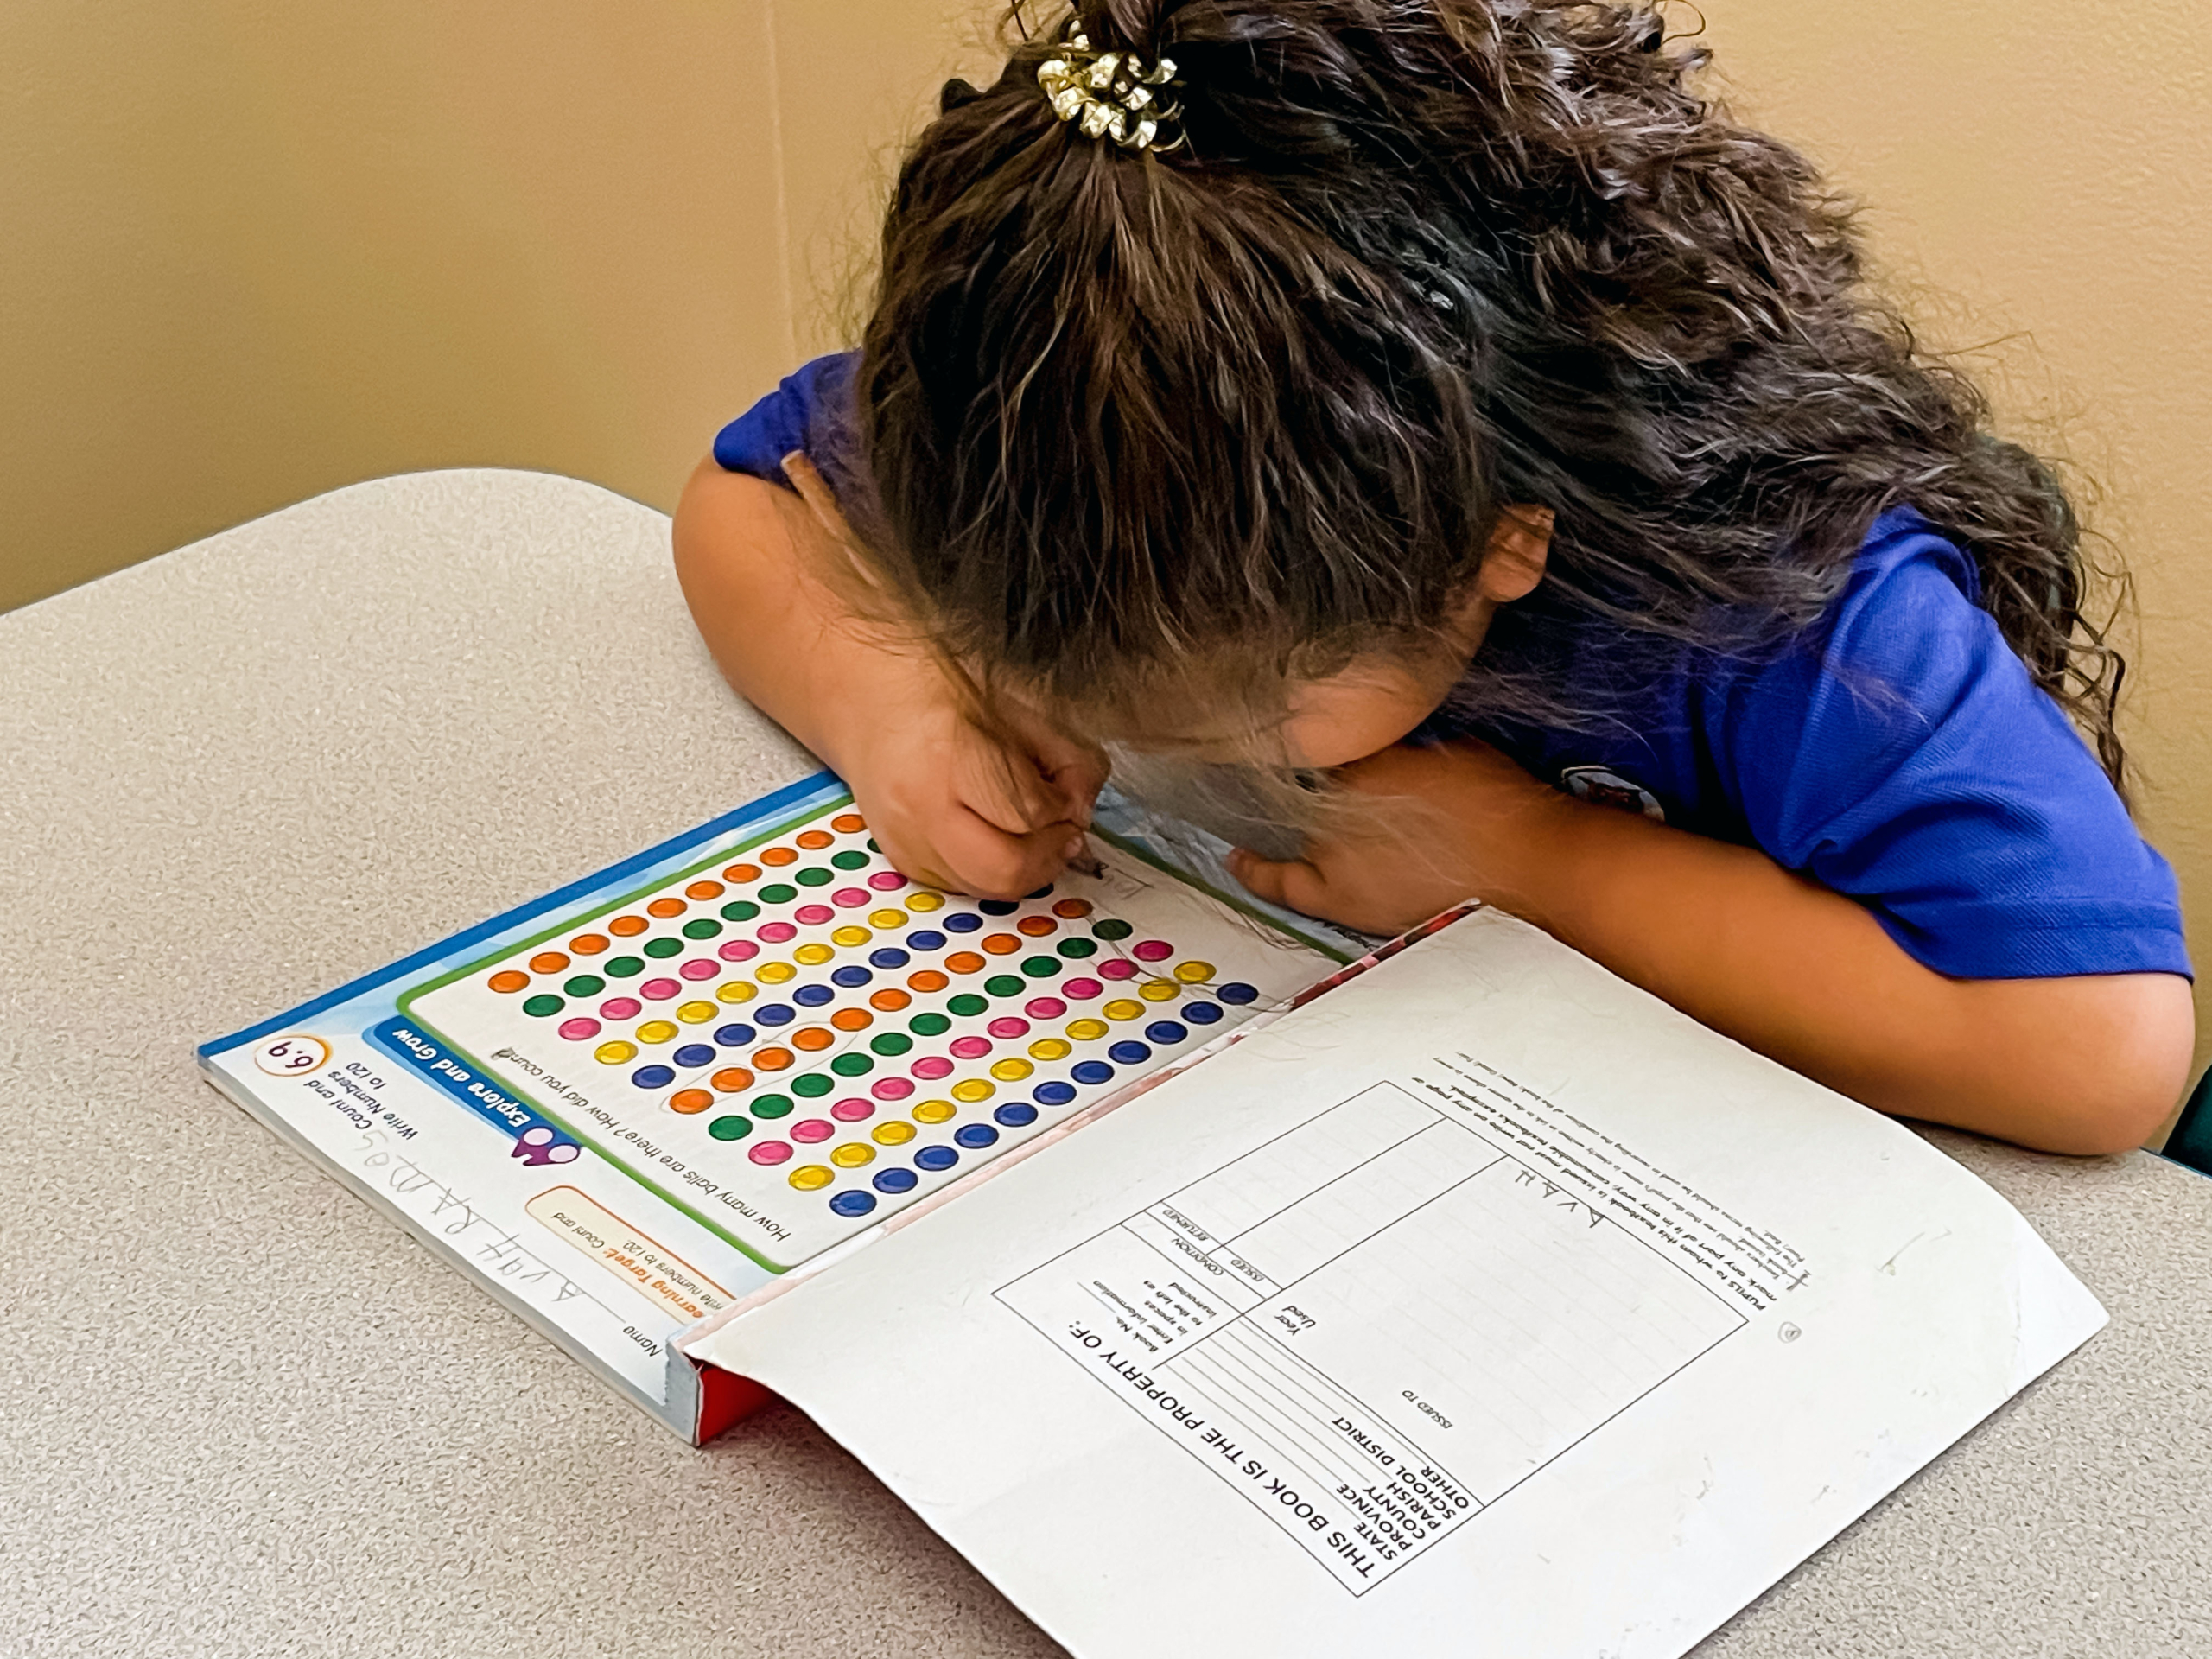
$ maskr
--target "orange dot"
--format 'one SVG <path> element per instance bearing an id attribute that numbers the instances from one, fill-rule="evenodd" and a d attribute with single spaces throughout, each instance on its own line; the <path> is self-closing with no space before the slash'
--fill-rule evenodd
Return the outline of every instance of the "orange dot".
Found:
<path id="1" fill-rule="evenodd" d="M 753 1072 L 741 1067 L 730 1067 L 716 1071 L 709 1080 L 714 1089 L 723 1093 L 740 1092 L 750 1087 L 754 1080 Z"/>
<path id="2" fill-rule="evenodd" d="M 609 947 L 609 942 L 604 936 L 594 933 L 587 933 L 577 937 L 569 942 L 569 950 L 577 955 L 590 956 L 604 952 Z"/>
<path id="3" fill-rule="evenodd" d="M 493 974 L 487 982 L 489 988 L 497 993 L 506 994 L 519 991 L 530 983 L 529 975 L 511 969 Z"/>
<path id="4" fill-rule="evenodd" d="M 757 1050 L 753 1056 L 753 1065 L 760 1071 L 773 1071 L 787 1069 L 792 1063 L 794 1058 L 788 1051 L 779 1047 L 769 1047 Z"/>
<path id="5" fill-rule="evenodd" d="M 817 830 L 803 832 L 795 838 L 798 846 L 810 850 L 820 850 L 832 845 L 834 837 L 829 833 Z"/>
<path id="6" fill-rule="evenodd" d="M 714 1103 L 714 1096 L 706 1090 L 693 1088 L 679 1091 L 671 1097 L 668 1103 L 671 1109 L 681 1114 L 690 1115 L 707 1110 Z"/>
<path id="7" fill-rule="evenodd" d="M 840 1031 L 855 1032 L 864 1029 L 873 1023 L 873 1016 L 862 1009 L 848 1007 L 837 1011 L 831 1017 L 831 1024 Z"/>
<path id="8" fill-rule="evenodd" d="M 671 897 L 664 897 L 652 901 L 645 907 L 649 914 L 656 918 L 667 918 L 682 914 L 688 907 L 683 900 Z"/>
<path id="9" fill-rule="evenodd" d="M 1061 918 L 1072 920 L 1085 917 L 1092 913 L 1093 906 L 1090 901 L 1077 898 L 1061 899 L 1052 906 L 1054 913 Z"/>
<path id="10" fill-rule="evenodd" d="M 1057 924 L 1048 917 L 1032 915 L 1021 918 L 1017 924 L 1020 933 L 1033 938 L 1044 937 L 1056 931 Z"/>
<path id="11" fill-rule="evenodd" d="M 609 931 L 620 937 L 631 937 L 645 931 L 650 925 L 643 918 L 632 915 L 625 915 L 614 918 L 607 924 Z"/>
<path id="12" fill-rule="evenodd" d="M 560 973 L 569 966 L 570 958 L 559 951 L 546 951 L 531 957 L 528 965 L 532 974 L 549 975 Z"/>
<path id="13" fill-rule="evenodd" d="M 907 993 L 895 988 L 885 988 L 872 995 L 869 999 L 870 1006 L 881 1012 L 893 1013 L 899 1011 L 910 1005 L 912 1000 Z"/>
<path id="14" fill-rule="evenodd" d="M 857 813 L 846 813 L 839 816 L 832 820 L 832 829 L 845 834 L 859 834 L 866 829 L 865 820 Z"/>
<path id="15" fill-rule="evenodd" d="M 759 855 L 762 863 L 776 867 L 788 866 L 797 861 L 798 854 L 789 848 L 775 847 L 762 851 Z"/>
<path id="16" fill-rule="evenodd" d="M 966 974 L 978 971 L 987 965 L 985 957 L 971 952 L 957 952 L 945 958 L 945 967 L 955 974 Z"/>
<path id="17" fill-rule="evenodd" d="M 1017 951 L 1021 948 L 1021 941 L 1016 935 L 1007 933 L 994 933 L 984 938 L 981 942 L 983 950 L 992 955 L 1003 956 Z"/>
<path id="18" fill-rule="evenodd" d="M 684 889 L 687 898 L 702 902 L 720 897 L 726 890 L 721 883 L 709 880 L 701 880 L 692 883 Z"/>
<path id="19" fill-rule="evenodd" d="M 751 882 L 757 879 L 761 873 L 758 866 L 741 862 L 727 867 L 721 874 L 726 880 L 741 885 Z"/>
<path id="20" fill-rule="evenodd" d="M 912 974 L 906 982 L 913 992 L 927 995 L 942 990 L 948 985 L 949 980 L 944 973 L 931 969 L 923 969 Z"/>
<path id="21" fill-rule="evenodd" d="M 807 1052 L 817 1052 L 832 1046 L 836 1039 L 832 1033 L 821 1027 L 805 1027 L 798 1030 L 789 1039 L 794 1046 Z"/>

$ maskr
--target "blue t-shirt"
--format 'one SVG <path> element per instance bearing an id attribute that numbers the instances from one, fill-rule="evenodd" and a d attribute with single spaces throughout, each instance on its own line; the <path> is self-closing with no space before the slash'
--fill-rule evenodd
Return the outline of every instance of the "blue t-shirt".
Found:
<path id="1" fill-rule="evenodd" d="M 1979 580 L 1970 560 L 1916 512 L 1899 508 L 1875 521 L 1844 590 L 1816 626 L 1783 652 L 1734 663 L 1689 650 L 1624 691 L 1608 683 L 1600 730 L 1565 732 L 1471 721 L 1464 725 L 1555 785 L 1709 836 L 1760 848 L 1780 864 L 1864 903 L 1901 947 L 1928 967 L 1956 978 L 2004 978 L 2149 971 L 2190 974 L 2175 880 L 2166 861 L 2144 842 L 2088 750 L 1976 601 Z M 722 467 L 783 482 L 782 456 L 800 450 L 817 460 L 841 453 L 849 434 L 852 353 L 810 362 L 717 435 L 713 453 Z M 1572 707 L 1577 655 L 1564 660 L 1565 699 Z M 1448 705 L 1428 729 L 1452 727 Z"/>

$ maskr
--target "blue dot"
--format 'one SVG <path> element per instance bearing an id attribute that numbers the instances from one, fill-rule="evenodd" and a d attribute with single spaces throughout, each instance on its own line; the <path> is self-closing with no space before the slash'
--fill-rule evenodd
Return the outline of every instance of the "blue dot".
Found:
<path id="1" fill-rule="evenodd" d="M 689 1069 L 702 1066 L 712 1063 L 715 1058 L 715 1050 L 712 1046 L 705 1044 L 689 1044 L 677 1049 L 671 1057 L 677 1067 Z"/>
<path id="2" fill-rule="evenodd" d="M 931 952 L 941 949 L 948 943 L 944 934 L 936 931 L 925 929 L 905 935 L 906 943 L 917 951 Z"/>
<path id="3" fill-rule="evenodd" d="M 799 987 L 791 994 L 794 1001 L 804 1007 L 819 1007 L 834 1000 L 835 993 L 827 987 L 817 984 Z"/>
<path id="4" fill-rule="evenodd" d="M 906 966 L 911 959 L 907 952 L 902 950 L 887 947 L 873 951 L 868 958 L 869 963 L 878 969 L 892 970 Z"/>
<path id="5" fill-rule="evenodd" d="M 1217 1022 L 1224 1017 L 1222 1009 L 1215 1004 L 1203 1001 L 1195 1001 L 1185 1005 L 1180 1013 L 1183 1019 L 1195 1025 L 1209 1025 Z"/>
<path id="6" fill-rule="evenodd" d="M 987 1124 L 965 1125 L 956 1132 L 954 1138 L 959 1145 L 972 1149 L 984 1148 L 995 1144 L 999 1138 L 999 1131 Z"/>
<path id="7" fill-rule="evenodd" d="M 982 918 L 971 912 L 957 912 L 943 918 L 942 926 L 953 932 L 966 933 L 975 931 L 982 925 Z"/>
<path id="8" fill-rule="evenodd" d="M 834 984 L 847 988 L 854 988 L 869 984 L 874 976 L 869 969 L 855 964 L 837 968 L 831 976 Z"/>
<path id="9" fill-rule="evenodd" d="M 1238 1006 L 1247 1005 L 1255 1001 L 1259 994 L 1255 988 L 1240 982 L 1231 982 L 1215 988 L 1215 995 L 1221 1001 Z"/>
<path id="10" fill-rule="evenodd" d="M 1115 1074 L 1113 1067 L 1103 1062 L 1088 1059 L 1072 1067 L 1071 1075 L 1077 1083 L 1087 1084 L 1100 1084 L 1110 1080 Z M 1039 1091 L 1041 1098 L 1043 1090 Z"/>
<path id="11" fill-rule="evenodd" d="M 992 900 L 979 900 L 978 908 L 985 915 L 997 917 L 1014 913 L 1019 906 L 1014 901 Z"/>
<path id="12" fill-rule="evenodd" d="M 1185 1027 L 1175 1022 L 1162 1020 L 1147 1026 L 1145 1034 L 1153 1043 L 1165 1046 L 1179 1043 L 1185 1039 L 1189 1033 Z"/>
<path id="13" fill-rule="evenodd" d="M 1053 890 L 1052 885 L 1049 883 L 1026 896 L 1027 899 L 1032 901 L 1049 897 Z"/>
<path id="14" fill-rule="evenodd" d="M 998 1122 L 1010 1128 L 1020 1128 L 1027 1127 L 1035 1122 L 1039 1115 L 1036 1108 L 1025 1103 L 1010 1103 L 997 1108 L 993 1116 Z"/>
<path id="15" fill-rule="evenodd" d="M 640 1068 L 632 1074 L 632 1082 L 636 1087 L 645 1090 L 654 1090 L 664 1087 L 674 1080 L 675 1073 L 669 1066 L 659 1065 L 650 1065 Z"/>
<path id="16" fill-rule="evenodd" d="M 1134 1041 L 1122 1041 L 1111 1045 L 1108 1051 L 1109 1058 L 1118 1064 L 1128 1065 L 1140 1065 L 1151 1058 L 1151 1050 L 1143 1044 Z"/>
<path id="17" fill-rule="evenodd" d="M 873 1178 L 873 1184 L 879 1191 L 893 1195 L 911 1192 L 918 1183 L 918 1178 L 910 1170 L 899 1167 L 883 1169 Z"/>
<path id="18" fill-rule="evenodd" d="M 1066 1083 L 1053 1081 L 1040 1084 L 1033 1091 L 1039 1105 L 1056 1107 L 1069 1103 L 1076 1097 L 1077 1090 Z"/>
<path id="19" fill-rule="evenodd" d="M 873 1193 L 855 1190 L 839 1192 L 830 1199 L 830 1208 L 839 1216 L 855 1217 L 867 1215 L 875 1208 L 878 1201 Z"/>
<path id="20" fill-rule="evenodd" d="M 741 1023 L 732 1023 L 718 1028 L 713 1035 L 716 1044 L 729 1047 L 741 1047 L 753 1041 L 757 1034 L 752 1027 Z"/>
<path id="21" fill-rule="evenodd" d="M 797 1016 L 790 1007 L 781 1004 L 771 1003 L 757 1008 L 753 1017 L 760 1025 L 773 1027 L 787 1025 Z"/>
<path id="22" fill-rule="evenodd" d="M 913 1160 L 917 1166 L 925 1171 L 938 1172 L 951 1168 L 957 1161 L 959 1154 L 952 1147 L 931 1146 L 922 1149 L 915 1154 Z"/>

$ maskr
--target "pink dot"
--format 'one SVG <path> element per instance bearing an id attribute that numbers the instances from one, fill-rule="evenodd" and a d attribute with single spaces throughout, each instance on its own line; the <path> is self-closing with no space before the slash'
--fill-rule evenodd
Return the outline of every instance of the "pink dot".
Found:
<path id="1" fill-rule="evenodd" d="M 1102 995 L 1104 988 L 1098 981 L 1087 977 L 1077 977 L 1063 982 L 1061 988 L 1068 998 L 1077 1001 L 1093 1000 Z M 1050 1016 L 1039 1015 L 1042 1018 Z"/>
<path id="2" fill-rule="evenodd" d="M 676 978 L 658 977 L 643 982 L 639 988 L 641 995 L 651 1001 L 666 1001 L 678 995 L 683 987 Z"/>
<path id="3" fill-rule="evenodd" d="M 953 1069 L 951 1062 L 941 1057 L 926 1057 L 913 1063 L 910 1069 L 913 1076 L 926 1080 L 937 1080 L 949 1075 Z"/>
<path id="4" fill-rule="evenodd" d="M 754 1144 L 747 1154 L 753 1163 L 766 1166 L 778 1165 L 788 1160 L 792 1155 L 792 1149 L 788 1143 L 778 1141 L 767 1141 Z"/>
<path id="5" fill-rule="evenodd" d="M 596 1035 L 602 1027 L 598 1020 L 587 1017 L 578 1017 L 563 1021 L 558 1028 L 559 1034 L 565 1039 L 572 1040 L 582 1040 Z"/>
<path id="6" fill-rule="evenodd" d="M 678 972 L 683 979 L 697 982 L 715 977 L 721 970 L 715 963 L 707 958 L 690 958 L 679 967 Z"/>
<path id="7" fill-rule="evenodd" d="M 906 885 L 906 878 L 894 870 L 882 870 L 871 874 L 868 879 L 868 886 L 880 892 L 889 892 L 899 889 Z"/>
<path id="8" fill-rule="evenodd" d="M 758 938 L 766 943 L 779 944 L 787 942 L 796 937 L 798 930 L 789 923 L 776 921 L 762 925 L 758 930 Z"/>
<path id="9" fill-rule="evenodd" d="M 835 1127 L 830 1121 L 823 1119 L 801 1120 L 789 1127 L 788 1133 L 792 1140 L 805 1144 L 813 1144 L 830 1140 L 836 1132 Z"/>
<path id="10" fill-rule="evenodd" d="M 870 1092 L 879 1099 L 887 1102 L 901 1101 L 911 1096 L 914 1090 L 913 1085 L 904 1078 L 887 1077 L 879 1080 L 871 1086 Z"/>
<path id="11" fill-rule="evenodd" d="M 723 959 L 733 962 L 742 962 L 751 960 L 759 954 L 759 946 L 750 940 L 734 939 L 722 944 L 717 952 Z"/>
<path id="12" fill-rule="evenodd" d="M 991 1044 L 982 1037 L 967 1036 L 955 1039 L 950 1046 L 951 1053 L 959 1058 L 967 1059 L 978 1058 L 991 1052 Z"/>
<path id="13" fill-rule="evenodd" d="M 1128 979 L 1135 976 L 1137 970 L 1134 963 L 1123 958 L 1109 958 L 1099 963 L 1096 971 L 1103 978 L 1118 981 Z"/>
<path id="14" fill-rule="evenodd" d="M 1173 955 L 1173 947 L 1166 942 L 1157 940 L 1144 940 L 1130 947 L 1130 954 L 1141 961 L 1155 962 L 1166 960 Z"/>
<path id="15" fill-rule="evenodd" d="M 832 894 L 833 903 L 841 907 L 850 908 L 863 906 L 869 902 L 869 895 L 866 890 L 855 887 L 838 889 Z"/>
<path id="16" fill-rule="evenodd" d="M 1026 1034 L 1030 1028 L 1028 1020 L 1011 1016 L 994 1019 L 986 1028 L 991 1036 L 1003 1039 L 1017 1039 Z"/>
<path id="17" fill-rule="evenodd" d="M 830 1108 L 832 1116 L 841 1122 L 850 1122 L 864 1121 L 873 1116 L 875 1109 L 872 1102 L 855 1097 L 838 1101 Z"/>
<path id="18" fill-rule="evenodd" d="M 600 1013 L 607 1020 L 617 1021 L 626 1020 L 633 1017 L 641 1011 L 642 1004 L 631 997 L 617 997 L 610 999 L 601 1006 Z"/>
<path id="19" fill-rule="evenodd" d="M 795 919 L 804 925 L 817 926 L 832 920 L 835 913 L 830 907 L 817 904 L 810 904 L 800 907 L 793 912 Z"/>
<path id="20" fill-rule="evenodd" d="M 1066 1004 L 1058 998 L 1046 996 L 1033 999 L 1025 1005 L 1025 1011 L 1033 1020 L 1049 1020 L 1059 1018 L 1067 1012 Z"/>

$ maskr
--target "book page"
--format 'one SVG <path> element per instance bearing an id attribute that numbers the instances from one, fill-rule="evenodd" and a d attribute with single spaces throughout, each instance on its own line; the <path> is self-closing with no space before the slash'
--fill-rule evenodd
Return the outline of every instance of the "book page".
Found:
<path id="1" fill-rule="evenodd" d="M 1520 923 L 1478 912 L 705 1339 L 701 1357 L 761 1380 L 806 1408 L 1056 1637 L 1080 1655 L 1427 1653 L 1679 1656 L 2102 1324 L 2102 1311 L 2000 1198 L 1907 1131 L 1713 1034 Z"/>

